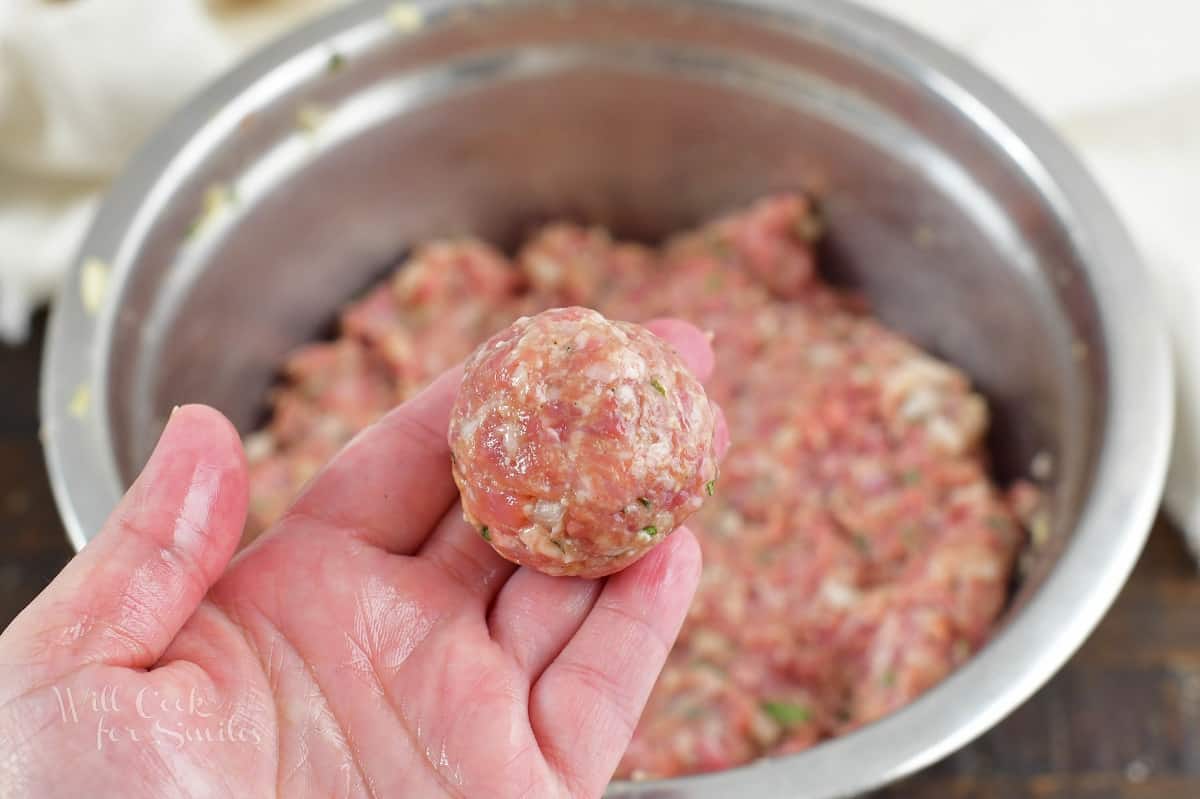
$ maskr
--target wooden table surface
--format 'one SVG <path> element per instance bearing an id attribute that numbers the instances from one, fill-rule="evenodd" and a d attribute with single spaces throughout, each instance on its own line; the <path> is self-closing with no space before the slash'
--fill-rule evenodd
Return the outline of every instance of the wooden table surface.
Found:
<path id="1" fill-rule="evenodd" d="M 1159 522 L 1131 580 L 1111 612 L 1083 648 L 1053 680 L 999 726 L 963 750 L 904 783 L 875 795 L 872 799 L 1190 799 L 1200 798 L 1200 580 L 1177 535 L 1167 523 Z M 53 504 L 38 439 L 37 374 L 44 320 L 37 321 L 34 340 L 17 350 L 0 345 L 0 627 L 5 626 L 57 573 L 72 554 Z"/>

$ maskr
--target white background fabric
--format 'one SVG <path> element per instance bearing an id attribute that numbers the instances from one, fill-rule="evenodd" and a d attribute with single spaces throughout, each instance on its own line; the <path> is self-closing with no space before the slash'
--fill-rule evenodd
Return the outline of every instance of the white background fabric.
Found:
<path id="1" fill-rule="evenodd" d="M 1167 507 L 1188 533 L 1195 550 L 1200 553 L 1200 327 L 1194 309 L 1200 302 L 1200 212 L 1193 198 L 1200 185 L 1200 3 L 1171 0 L 863 0 L 868 5 L 913 24 L 976 62 L 1048 118 L 1081 154 L 1125 218 L 1149 264 L 1172 334 L 1178 383 L 1175 445 L 1167 494 Z"/>
<path id="2" fill-rule="evenodd" d="M 1200 497 L 1194 486 L 1200 473 L 1200 347 L 1192 307 L 1200 298 L 1196 205 L 1190 198 L 1200 183 L 1200 58 L 1197 54 L 1200 4 L 1176 0 L 865 0 L 866 4 L 909 22 L 976 61 L 1045 115 L 1081 152 L 1124 214 L 1147 257 L 1173 331 L 1180 381 L 1178 431 L 1168 496 L 1169 507 L 1200 544 Z M 193 92 L 253 46 L 340 0 L 0 0 L 0 340 L 21 341 L 31 309 L 51 295 L 69 262 L 105 185 L 154 126 Z"/>
<path id="3" fill-rule="evenodd" d="M 323 0 L 0 0 L 0 341 L 21 341 L 32 309 L 50 296 L 75 252 L 103 188 L 152 129 L 192 93 L 236 61 L 240 54 L 338 0 Z"/>

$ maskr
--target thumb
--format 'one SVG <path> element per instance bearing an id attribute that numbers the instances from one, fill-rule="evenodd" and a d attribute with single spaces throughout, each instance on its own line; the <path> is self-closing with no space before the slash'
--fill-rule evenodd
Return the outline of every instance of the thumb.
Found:
<path id="1" fill-rule="evenodd" d="M 0 639 L 0 649 L 6 661 L 20 660 L 68 670 L 88 661 L 146 669 L 154 664 L 225 568 L 239 540 L 245 520 L 248 490 L 247 470 L 240 441 L 231 424 L 218 411 L 202 406 L 187 406 L 174 411 L 146 467 L 101 530 L 48 587 L 17 618 Z"/>

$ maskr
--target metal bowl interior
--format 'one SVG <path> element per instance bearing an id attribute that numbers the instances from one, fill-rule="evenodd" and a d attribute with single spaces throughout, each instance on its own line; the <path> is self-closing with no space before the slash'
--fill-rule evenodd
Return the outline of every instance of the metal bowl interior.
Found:
<path id="1" fill-rule="evenodd" d="M 148 454 L 174 404 L 204 401 L 225 411 L 242 430 L 253 429 L 284 353 L 328 330 L 337 308 L 391 268 L 415 241 L 466 231 L 508 245 L 539 220 L 563 215 L 606 225 L 624 235 L 650 240 L 771 191 L 800 188 L 820 196 L 830 232 L 821 257 L 830 278 L 862 288 L 883 319 L 968 371 L 992 402 L 994 467 L 1002 480 L 1024 474 L 1035 452 L 1051 452 L 1055 469 L 1046 484 L 1055 522 L 1052 537 L 1036 554 L 995 639 L 974 660 L 908 708 L 851 735 L 804 752 L 715 775 L 611 787 L 611 795 L 649 797 L 835 797 L 876 786 L 928 763 L 982 732 L 1032 692 L 1075 650 L 1113 598 L 1140 550 L 1161 489 L 1170 424 L 1170 371 L 1136 255 L 1107 204 L 1068 151 L 1008 95 L 963 63 L 908 31 L 857 8 L 819 1 L 427 3 L 421 26 L 396 27 L 382 2 L 364 2 L 327 18 L 260 53 L 184 109 L 144 150 L 110 194 L 81 253 L 113 265 L 109 297 L 97 317 L 87 313 L 77 292 L 66 292 L 53 318 L 43 394 L 48 459 L 59 504 L 77 546 L 93 534 Z M 231 200 L 192 230 L 213 186 L 227 187 Z M 81 385 L 90 389 L 91 406 L 68 411 Z"/>

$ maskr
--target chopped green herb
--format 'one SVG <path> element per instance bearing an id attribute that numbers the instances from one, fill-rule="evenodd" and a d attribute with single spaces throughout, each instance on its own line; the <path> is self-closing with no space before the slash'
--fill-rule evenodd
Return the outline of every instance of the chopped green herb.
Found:
<path id="1" fill-rule="evenodd" d="M 652 505 L 649 499 L 640 496 L 637 500 L 643 507 L 648 508 Z"/>
<path id="2" fill-rule="evenodd" d="M 411 33 L 420 29 L 424 23 L 424 15 L 421 9 L 409 2 L 397 2 L 387 10 L 386 17 L 393 27 L 404 33 Z"/>
<path id="3" fill-rule="evenodd" d="M 81 383 L 75 390 L 68 406 L 68 410 L 73 417 L 81 420 L 86 417 L 90 406 L 91 393 L 90 388 L 86 383 Z"/>
<path id="4" fill-rule="evenodd" d="M 715 256 L 719 258 L 727 258 L 733 254 L 733 249 L 730 243 L 720 233 L 714 233 L 709 239 L 707 243 Z"/>
<path id="5" fill-rule="evenodd" d="M 661 395 L 665 397 L 667 394 L 666 390 L 660 381 L 656 378 L 651 378 L 650 383 L 653 388 Z"/>
<path id="6" fill-rule="evenodd" d="M 819 214 L 813 212 L 795 221 L 793 229 L 798 238 L 808 243 L 814 243 L 820 239 L 823 235 L 825 230 L 825 225 L 824 221 Z"/>
<path id="7" fill-rule="evenodd" d="M 658 534 L 658 530 L 656 526 L 651 525 L 643 528 L 642 527 L 642 531 L 650 536 L 655 536 Z"/>
<path id="8" fill-rule="evenodd" d="M 857 549 L 864 554 L 870 552 L 871 548 L 870 540 L 864 535 L 860 533 L 855 533 L 852 537 L 852 542 Z"/>
<path id="9" fill-rule="evenodd" d="M 233 188 L 226 184 L 217 183 L 209 186 L 205 192 L 201 211 L 192 221 L 187 231 L 186 238 L 190 239 L 202 230 L 209 222 L 228 210 L 237 201 L 237 197 Z"/>
<path id="10" fill-rule="evenodd" d="M 714 293 L 722 289 L 724 282 L 724 276 L 719 272 L 712 272 L 707 275 L 705 282 L 706 290 L 711 293 Z"/>
<path id="11" fill-rule="evenodd" d="M 882 682 L 885 687 L 893 687 L 896 682 L 896 674 L 894 670 L 888 669 L 881 675 Z"/>
<path id="12" fill-rule="evenodd" d="M 927 249 L 932 246 L 936 238 L 934 230 L 927 225 L 922 224 L 917 226 L 913 231 L 912 236 L 912 240 L 915 245 L 922 249 Z"/>
<path id="13" fill-rule="evenodd" d="M 1005 531 L 1009 530 L 1009 522 L 1004 517 L 992 514 L 986 517 L 986 524 L 993 529 L 999 531 Z"/>
<path id="14" fill-rule="evenodd" d="M 329 115 L 329 110 L 316 104 L 306 103 L 297 108 L 296 121 L 299 129 L 310 134 L 316 133 L 325 123 Z"/>
<path id="15" fill-rule="evenodd" d="M 922 476 L 920 471 L 916 469 L 911 469 L 906 471 L 901 475 L 901 479 L 904 485 L 911 486 L 915 485 L 921 482 Z"/>
<path id="16" fill-rule="evenodd" d="M 480 528 L 480 534 L 483 539 L 490 542 L 492 539 L 488 526 L 485 525 Z"/>
<path id="17" fill-rule="evenodd" d="M 762 709 L 776 721 L 785 726 L 796 726 L 808 722 L 811 718 L 811 711 L 805 706 L 788 702 L 767 700 L 761 703 Z"/>
<path id="18" fill-rule="evenodd" d="M 683 711 L 683 718 L 687 720 L 697 720 L 706 716 L 707 714 L 707 709 L 702 705 L 690 705 Z"/>
<path id="19" fill-rule="evenodd" d="M 1032 542 L 1035 547 L 1041 547 L 1047 542 L 1051 534 L 1050 520 L 1048 516 L 1048 512 L 1044 509 L 1040 509 L 1034 514 L 1029 527 Z"/>
<path id="20" fill-rule="evenodd" d="M 715 480 L 710 480 L 705 483 L 705 488 L 706 494 L 710 497 L 714 495 L 715 491 Z"/>
<path id="21" fill-rule="evenodd" d="M 334 73 L 340 70 L 345 64 L 345 58 L 340 52 L 333 52 L 330 56 L 327 65 L 327 71 L 330 73 Z"/>
<path id="22" fill-rule="evenodd" d="M 722 667 L 707 660 L 699 659 L 698 660 L 692 661 L 690 665 L 695 668 L 701 668 L 715 673 L 719 675 L 726 675 L 727 671 Z"/>

